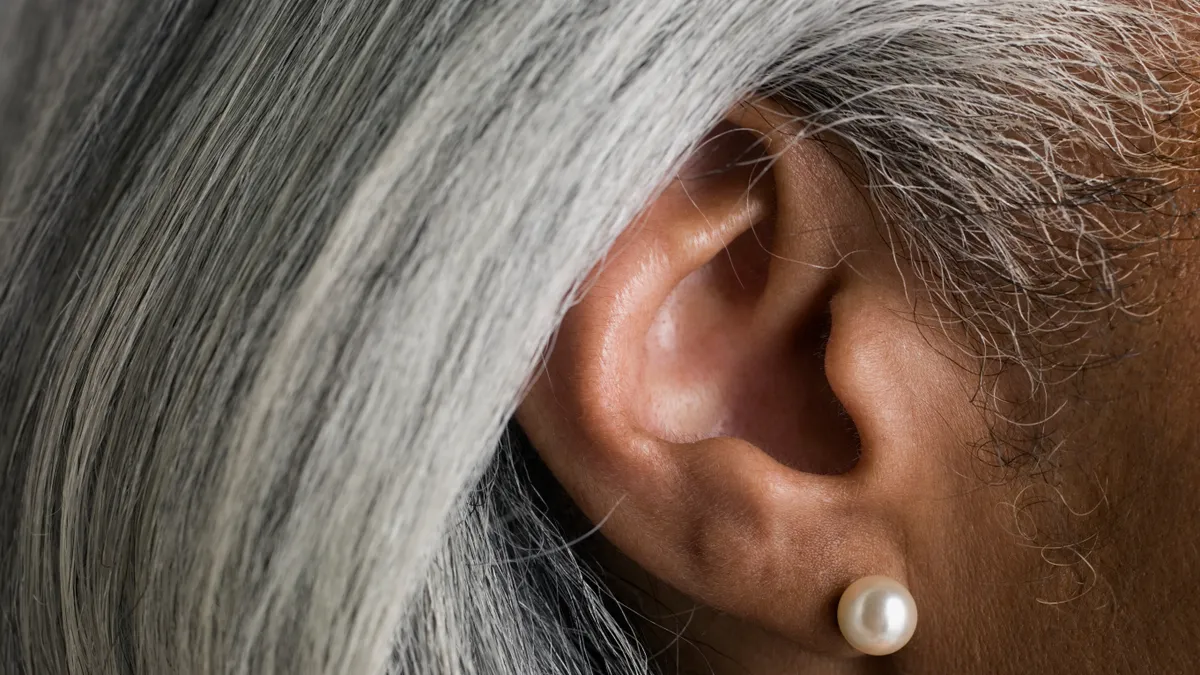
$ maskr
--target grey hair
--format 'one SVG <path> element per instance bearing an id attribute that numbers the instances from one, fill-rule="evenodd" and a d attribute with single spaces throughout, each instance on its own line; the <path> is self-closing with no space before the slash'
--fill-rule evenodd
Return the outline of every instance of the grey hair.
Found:
<path id="1" fill-rule="evenodd" d="M 1191 94 L 1177 61 L 1195 53 L 1175 28 L 1195 5 L 1139 8 L 1116 0 L 558 0 L 133 1 L 11 0 L 0 5 L 0 666 L 7 673 L 293 673 L 520 674 L 648 673 L 654 665 L 586 555 L 564 541 L 564 528 L 528 478 L 528 457 L 501 440 L 523 388 L 585 274 L 726 109 L 754 93 L 786 99 L 816 131 L 831 130 L 854 150 L 900 254 L 911 259 L 950 316 L 975 329 L 985 350 L 1024 362 L 1022 337 L 1081 322 L 1097 285 L 1112 292 L 1126 245 L 1148 235 L 1113 229 L 1104 214 L 1164 191 L 1165 142 Z M 1077 159 L 1098 151 L 1109 161 L 1090 175 Z"/>

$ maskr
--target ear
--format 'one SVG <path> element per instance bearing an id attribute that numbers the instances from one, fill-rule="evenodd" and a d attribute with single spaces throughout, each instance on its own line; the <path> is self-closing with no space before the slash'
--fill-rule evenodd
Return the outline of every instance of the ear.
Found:
<path id="1" fill-rule="evenodd" d="M 793 639 L 815 653 L 853 655 L 836 628 L 836 601 L 851 581 L 869 575 L 887 575 L 909 586 L 920 604 L 920 589 L 905 547 L 911 531 L 923 527 L 920 497 L 928 491 L 929 448 L 946 421 L 937 409 L 948 395 L 962 395 L 961 377 L 916 325 L 898 265 L 873 223 L 871 208 L 834 154 L 816 140 L 796 141 L 800 130 L 776 108 L 741 106 L 709 137 L 673 182 L 625 233 L 564 322 L 543 371 L 518 412 L 519 422 L 552 472 L 583 511 L 625 555 L 657 577 L 697 600 Z"/>

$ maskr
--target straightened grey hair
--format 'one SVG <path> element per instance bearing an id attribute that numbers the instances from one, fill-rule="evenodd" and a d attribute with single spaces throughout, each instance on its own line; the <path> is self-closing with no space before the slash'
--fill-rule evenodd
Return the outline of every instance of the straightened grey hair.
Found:
<path id="1" fill-rule="evenodd" d="M 1111 213 L 1165 204 L 1173 122 L 1192 100 L 1180 63 L 1196 53 L 1177 29 L 1195 3 L 1137 6 L 1115 0 L 260 0 L 252 1 L 6 0 L 0 10 L 0 670 L 10 674 L 329 673 L 632 675 L 653 672 L 652 659 L 587 557 L 569 543 L 529 477 L 527 454 L 502 441 L 523 389 L 586 273 L 729 107 L 754 95 L 785 100 L 815 133 L 833 134 L 854 151 L 898 254 L 914 262 L 948 320 L 965 326 L 976 350 L 1042 373 L 1045 338 L 1121 304 L 1122 261 L 1161 233 L 1115 228 Z M 1106 159 L 1090 172 L 1078 160 L 1091 152 Z"/>

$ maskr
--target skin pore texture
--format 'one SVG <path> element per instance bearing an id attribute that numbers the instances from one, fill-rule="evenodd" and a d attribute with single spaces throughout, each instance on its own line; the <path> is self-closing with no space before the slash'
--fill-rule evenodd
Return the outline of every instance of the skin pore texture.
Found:
<path id="1" fill-rule="evenodd" d="M 598 267 L 582 300 L 569 314 L 517 419 L 564 490 L 605 537 L 595 545 L 616 596 L 636 614 L 651 653 L 667 672 L 761 675 L 784 673 L 1186 673 L 1195 664 L 1200 605 L 1192 578 L 1200 563 L 1200 416 L 1196 416 L 1200 363 L 1200 250 L 1188 212 L 1200 207 L 1194 161 L 1167 178 L 1175 193 L 1171 211 L 1118 215 L 1124 227 L 1173 233 L 1148 247 L 1127 285 L 1147 298 L 1142 314 L 1115 311 L 1061 351 L 1087 367 L 1050 367 L 1034 394 L 1020 369 L 988 370 L 937 312 L 911 267 L 895 251 L 858 182 L 852 159 L 833 143 L 798 137 L 787 116 L 769 102 L 737 107 Z M 913 642 L 891 658 L 857 656 L 841 639 L 834 616 L 838 596 L 850 582 L 869 573 L 896 577 L 912 591 L 921 615 Z M 1200 133 L 1194 117 L 1176 120 L 1191 135 Z"/>

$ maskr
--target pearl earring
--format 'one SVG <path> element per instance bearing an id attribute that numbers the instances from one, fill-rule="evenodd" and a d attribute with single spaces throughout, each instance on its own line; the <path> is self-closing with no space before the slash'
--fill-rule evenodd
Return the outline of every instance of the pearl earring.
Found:
<path id="1" fill-rule="evenodd" d="M 914 599 L 906 587 L 896 580 L 883 576 L 867 576 L 852 583 L 842 594 L 838 607 L 838 621 L 841 632 L 848 643 L 857 650 L 865 654 L 879 656 L 895 653 L 907 644 L 915 631 L 917 620 L 917 609 Z"/>

